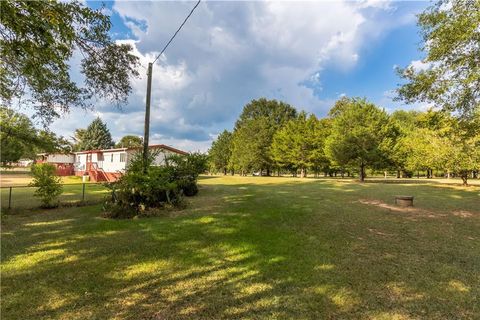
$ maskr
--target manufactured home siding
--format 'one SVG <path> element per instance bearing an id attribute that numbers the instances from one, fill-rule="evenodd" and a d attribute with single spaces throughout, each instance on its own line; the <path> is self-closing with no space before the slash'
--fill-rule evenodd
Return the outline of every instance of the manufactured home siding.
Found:
<path id="1" fill-rule="evenodd" d="M 74 156 L 70 154 L 48 154 L 47 157 L 46 162 L 51 163 L 67 163 L 71 164 L 74 163 Z"/>
<path id="2" fill-rule="evenodd" d="M 102 167 L 105 172 L 123 172 L 125 171 L 128 159 L 128 155 L 126 151 L 119 151 L 109 152 L 105 151 L 103 154 L 103 167 Z M 125 156 L 125 160 L 124 162 L 120 161 L 122 156 L 120 155 L 124 154 Z"/>
<path id="3" fill-rule="evenodd" d="M 162 149 L 163 150 L 159 150 L 159 152 L 156 156 L 154 161 L 154 165 L 161 166 L 161 165 L 165 165 L 165 159 L 172 155 L 173 155 L 177 154 L 172 152 L 171 151 Z"/>

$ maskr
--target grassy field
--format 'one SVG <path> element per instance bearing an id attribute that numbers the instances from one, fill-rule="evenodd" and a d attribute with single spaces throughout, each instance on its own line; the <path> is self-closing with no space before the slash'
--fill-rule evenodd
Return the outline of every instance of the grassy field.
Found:
<path id="1" fill-rule="evenodd" d="M 0 183 L 2 187 L 26 186 L 32 181 L 32 177 L 29 172 L 17 173 L 7 172 L 9 173 L 0 173 Z M 61 179 L 62 183 L 67 184 L 73 184 L 82 183 L 82 178 L 79 176 L 62 176 Z"/>
<path id="2" fill-rule="evenodd" d="M 63 192 L 59 198 L 60 203 L 64 205 L 67 204 L 77 203 L 81 201 L 84 201 L 92 203 L 97 203 L 102 201 L 109 190 L 104 185 L 100 184 L 89 183 L 85 184 L 85 196 L 83 196 L 83 187 L 81 183 L 75 183 L 73 184 L 67 184 L 63 185 Z M 42 204 L 39 200 L 33 196 L 35 189 L 34 187 L 17 187 L 12 188 L 12 193 L 10 205 L 12 209 L 17 211 L 19 210 L 37 208 Z M 1 208 L 8 208 L 9 200 L 9 193 L 10 191 L 8 187 L 2 187 L 0 190 L 0 194 Z"/>
<path id="3" fill-rule="evenodd" d="M 109 220 L 100 218 L 100 206 L 37 211 L 5 216 L 2 222 L 2 295 L 1 314 L 4 319 L 326 319 L 479 319 L 480 308 L 480 188 L 433 184 L 403 184 L 359 183 L 308 179 L 248 177 L 212 177 L 202 179 L 200 194 L 190 199 L 188 208 L 156 218 L 129 220 Z M 398 194 L 415 195 L 415 209 L 400 210 L 393 205 L 393 196 Z"/>

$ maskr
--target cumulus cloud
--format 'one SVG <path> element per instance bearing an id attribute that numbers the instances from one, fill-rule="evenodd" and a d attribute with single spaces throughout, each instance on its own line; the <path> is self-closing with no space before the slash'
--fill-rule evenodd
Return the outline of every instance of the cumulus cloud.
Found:
<path id="1" fill-rule="evenodd" d="M 392 6 L 387 1 L 364 1 L 362 2 L 203 2 L 162 57 L 155 64 L 153 70 L 151 122 L 152 142 L 176 144 L 189 150 L 206 150 L 212 138 L 225 128 L 231 129 L 243 106 L 252 99 L 263 97 L 281 99 L 297 107 L 324 116 L 333 102 L 318 96 L 324 66 L 346 70 L 355 66 L 361 56 L 361 49 L 391 26 L 391 19 L 381 16 L 382 11 L 392 11 Z M 132 45 L 142 64 L 141 77 L 133 81 L 133 91 L 128 104 L 120 111 L 107 105 L 98 104 L 97 112 L 108 124 L 117 139 L 126 134 L 142 135 L 146 88 L 146 65 L 152 61 L 192 7 L 193 2 L 145 2 L 119 1 L 114 4 L 113 9 L 123 20 L 135 39 L 121 40 Z M 305 86 L 306 81 L 317 87 L 317 96 L 311 86 Z M 62 127 L 75 121 L 68 120 L 57 124 Z"/>
<path id="2" fill-rule="evenodd" d="M 411 67 L 416 71 L 425 71 L 431 68 L 431 63 L 425 62 L 424 62 L 421 60 L 414 60 L 410 63 L 409 67 Z"/>

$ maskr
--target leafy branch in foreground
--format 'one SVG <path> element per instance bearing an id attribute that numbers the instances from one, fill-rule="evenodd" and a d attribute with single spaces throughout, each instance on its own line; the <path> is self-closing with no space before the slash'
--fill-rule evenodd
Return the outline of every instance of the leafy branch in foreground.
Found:
<path id="1" fill-rule="evenodd" d="M 48 1 L 22 1 L 6 0 L 0 2 L 0 53 L 2 57 L 0 76 L 0 98 L 5 105 L 12 106 L 14 100 L 20 106 L 33 108 L 44 123 L 48 123 L 73 107 L 92 108 L 92 97 L 103 98 L 118 105 L 124 104 L 131 90 L 130 78 L 138 76 L 138 57 L 132 54 L 132 47 L 128 44 L 115 43 L 108 34 L 111 24 L 109 16 L 105 15 L 102 9 L 96 10 L 87 7 L 77 1 L 68 2 Z M 85 76 L 84 85 L 80 86 L 70 77 L 70 61 L 75 54 L 81 57 L 79 72 Z"/>
<path id="2" fill-rule="evenodd" d="M 422 50 L 426 52 L 426 57 L 422 62 L 422 66 L 416 68 L 412 65 L 396 71 L 407 82 L 397 89 L 398 99 L 403 100 L 407 103 L 424 102 L 432 103 L 446 111 L 454 112 L 467 119 L 476 113 L 480 108 L 480 1 L 460 0 L 441 0 L 418 16 L 418 24 L 421 29 L 424 44 Z"/>

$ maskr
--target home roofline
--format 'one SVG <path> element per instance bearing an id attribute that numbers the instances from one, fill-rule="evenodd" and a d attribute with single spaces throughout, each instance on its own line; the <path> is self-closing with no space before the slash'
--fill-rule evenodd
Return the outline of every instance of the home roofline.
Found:
<path id="1" fill-rule="evenodd" d="M 64 153 L 60 152 L 55 152 L 47 153 L 49 152 L 46 152 L 42 153 L 37 153 L 36 156 L 55 155 L 71 155 L 75 153 L 73 152 Z"/>
<path id="2" fill-rule="evenodd" d="M 74 152 L 74 154 L 92 153 L 106 152 L 113 151 L 125 151 L 129 149 L 127 148 L 114 148 L 110 149 L 106 149 L 88 150 Z"/>
<path id="3" fill-rule="evenodd" d="M 107 149 L 91 150 L 87 150 L 75 152 L 72 153 L 76 154 L 95 153 L 103 152 L 101 153 L 108 152 L 115 152 L 120 151 L 135 150 L 142 149 L 142 147 L 133 147 L 131 148 L 117 148 Z M 176 153 L 184 155 L 188 155 L 189 153 L 173 147 L 162 144 L 159 144 L 155 145 L 150 145 L 149 148 L 160 148 L 168 150 L 173 152 Z"/>
<path id="4" fill-rule="evenodd" d="M 152 148 L 159 148 L 168 150 L 173 152 L 176 153 L 184 155 L 188 155 L 189 153 L 173 147 L 162 144 L 158 144 L 156 145 L 149 145 L 149 149 Z M 129 148 L 129 150 L 136 150 L 144 148 L 142 147 L 132 147 L 134 148 Z"/>

